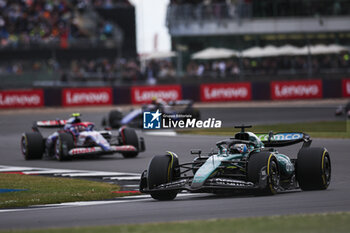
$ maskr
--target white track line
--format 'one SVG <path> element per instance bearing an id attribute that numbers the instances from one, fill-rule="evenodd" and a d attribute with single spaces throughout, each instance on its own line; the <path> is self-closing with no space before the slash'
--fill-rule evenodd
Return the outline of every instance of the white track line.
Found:
<path id="1" fill-rule="evenodd" d="M 119 177 L 109 177 L 108 179 L 112 180 L 123 181 L 136 181 L 140 180 L 140 176 L 128 176 L 122 177 L 123 176 Z"/>
<path id="2" fill-rule="evenodd" d="M 64 169 L 46 168 L 30 167 L 26 167 L 10 166 L 0 165 L 0 172 L 22 172 L 25 174 L 55 174 L 65 176 L 75 177 L 76 176 L 111 176 L 139 176 L 142 175 L 138 173 L 120 172 L 108 172 L 100 171 L 78 170 Z"/>
<path id="3" fill-rule="evenodd" d="M 22 173 L 28 175 L 37 174 L 55 174 L 72 173 L 75 171 L 73 170 L 69 170 L 57 169 L 54 169 L 50 170 L 36 171 L 24 172 Z"/>
<path id="4" fill-rule="evenodd" d="M 132 175 L 136 175 L 134 174 L 129 173 L 113 172 L 82 172 L 80 173 L 67 173 L 61 174 L 61 176 L 76 177 L 89 177 L 91 176 L 98 177 L 117 176 L 123 176 Z"/>
<path id="5" fill-rule="evenodd" d="M 75 202 L 71 202 L 56 204 L 41 205 L 31 206 L 29 208 L 9 209 L 0 209 L 0 213 L 12 212 L 25 211 L 41 210 L 49 208 L 58 208 L 77 207 L 88 206 L 103 205 L 108 204 L 108 205 L 112 204 L 127 203 L 133 202 L 148 201 L 156 201 L 148 195 L 138 195 L 136 196 L 131 196 L 119 198 L 117 200 L 99 201 L 89 201 Z M 195 193 L 181 193 L 177 195 L 179 197 L 200 196 L 204 196 L 209 194 Z"/>
<path id="6" fill-rule="evenodd" d="M 3 168 L 0 168 L 0 172 L 10 172 L 21 171 L 19 172 L 24 171 L 29 171 L 36 170 L 35 168 L 25 167 L 14 167 L 10 166 L 6 167 L 8 166 L 4 167 L 6 166 L 0 166 Z"/>
<path id="7" fill-rule="evenodd" d="M 144 131 L 144 134 L 155 136 L 175 136 L 178 134 L 174 131 L 167 131 L 163 130 L 159 130 L 157 131 Z"/>

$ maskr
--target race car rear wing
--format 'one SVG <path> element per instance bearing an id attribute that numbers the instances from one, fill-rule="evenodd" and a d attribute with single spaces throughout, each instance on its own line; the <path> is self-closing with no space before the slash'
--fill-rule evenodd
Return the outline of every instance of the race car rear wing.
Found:
<path id="1" fill-rule="evenodd" d="M 282 132 L 276 133 L 270 132 L 268 133 L 257 133 L 256 136 L 261 140 L 265 147 L 282 147 L 291 145 L 303 142 L 303 147 L 309 147 L 311 144 L 312 140 L 311 140 L 309 135 L 301 132 Z"/>
<path id="2" fill-rule="evenodd" d="M 37 127 L 50 128 L 60 128 L 64 126 L 66 124 L 67 120 L 49 120 L 47 121 L 38 121 L 34 122 L 34 123 L 33 127 Z"/>

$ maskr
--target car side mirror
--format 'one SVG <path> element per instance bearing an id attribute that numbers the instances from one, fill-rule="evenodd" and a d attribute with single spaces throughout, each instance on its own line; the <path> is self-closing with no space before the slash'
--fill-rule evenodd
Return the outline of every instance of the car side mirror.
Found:
<path id="1" fill-rule="evenodd" d="M 199 149 L 193 149 L 189 152 L 193 155 L 198 155 L 199 158 L 200 156 L 202 151 Z"/>

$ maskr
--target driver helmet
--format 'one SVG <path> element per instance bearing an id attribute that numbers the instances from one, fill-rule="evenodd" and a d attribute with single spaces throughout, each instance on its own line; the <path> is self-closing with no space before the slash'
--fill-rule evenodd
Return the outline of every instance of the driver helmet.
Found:
<path id="1" fill-rule="evenodd" d="M 241 153 L 246 153 L 248 152 L 248 148 L 247 148 L 246 144 L 235 144 L 231 149 L 232 152 Z"/>
<path id="2" fill-rule="evenodd" d="M 166 104 L 164 100 L 160 98 L 158 98 L 155 96 L 153 97 L 152 98 L 152 102 L 150 102 L 154 105 L 165 105 Z"/>
<path id="3" fill-rule="evenodd" d="M 67 124 L 72 124 L 81 123 L 81 119 L 80 118 L 81 114 L 79 113 L 73 113 L 69 119 L 67 120 Z"/>

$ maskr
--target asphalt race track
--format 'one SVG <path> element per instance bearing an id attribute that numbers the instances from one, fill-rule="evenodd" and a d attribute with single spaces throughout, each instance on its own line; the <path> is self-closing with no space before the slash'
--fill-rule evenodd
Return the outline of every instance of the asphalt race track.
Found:
<path id="1" fill-rule="evenodd" d="M 117 224 L 130 223 L 153 222 L 200 219 L 225 218 L 251 216 L 346 211 L 350 211 L 350 171 L 349 140 L 339 139 L 315 139 L 312 146 L 325 146 L 331 154 L 332 166 L 332 181 L 328 190 L 307 192 L 294 191 L 273 196 L 261 196 L 237 195 L 229 197 L 222 197 L 209 194 L 180 195 L 173 201 L 160 202 L 152 200 L 148 196 L 115 200 L 94 205 L 59 206 L 47 208 L 39 208 L 17 209 L 10 211 L 0 210 L 0 229 L 21 228 L 37 228 Z M 178 154 L 181 162 L 191 161 L 194 157 L 189 154 L 189 149 L 199 148 L 208 153 L 218 140 L 224 137 L 183 135 L 179 136 L 155 136 L 141 133 L 145 138 L 147 150 L 136 158 L 132 159 L 123 159 L 121 155 L 115 155 L 89 159 L 82 159 L 65 162 L 60 162 L 53 160 L 26 161 L 21 157 L 19 140 L 21 133 L 29 129 L 33 121 L 60 118 L 66 118 L 67 112 L 53 113 L 55 112 L 27 112 L 19 114 L 0 113 L 0 165 L 24 166 L 28 167 L 57 168 L 86 170 L 141 173 L 146 167 L 153 155 L 161 154 L 168 150 L 173 151 Z M 201 118 L 213 117 L 224 120 L 224 125 L 231 125 L 239 123 L 259 123 L 321 120 L 334 120 L 334 106 L 325 106 L 316 108 L 285 108 L 283 112 L 280 108 L 242 108 L 231 110 L 203 109 Z M 93 111 L 85 111 L 84 119 L 99 123 L 104 113 Z M 300 144 L 290 147 L 279 150 L 295 157 Z"/>

